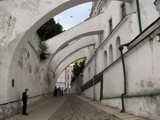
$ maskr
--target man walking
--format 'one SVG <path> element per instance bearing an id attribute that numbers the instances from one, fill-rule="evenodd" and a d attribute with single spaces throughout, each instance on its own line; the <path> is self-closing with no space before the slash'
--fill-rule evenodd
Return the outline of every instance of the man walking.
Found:
<path id="1" fill-rule="evenodd" d="M 28 115 L 26 112 L 27 104 L 28 94 L 27 96 L 28 89 L 25 89 L 25 92 L 23 92 L 22 97 L 23 104 L 22 115 Z"/>

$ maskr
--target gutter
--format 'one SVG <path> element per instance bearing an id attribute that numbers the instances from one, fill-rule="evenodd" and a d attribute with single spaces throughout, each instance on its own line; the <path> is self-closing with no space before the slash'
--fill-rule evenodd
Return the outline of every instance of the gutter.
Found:
<path id="1" fill-rule="evenodd" d="M 140 9 L 139 0 L 136 0 L 137 7 L 137 11 L 139 24 L 139 30 L 141 34 L 142 32 L 142 25 L 141 18 Z"/>
<path id="2" fill-rule="evenodd" d="M 125 110 L 124 101 L 124 97 L 127 93 L 127 81 L 126 76 L 125 63 L 123 53 L 123 49 L 125 45 L 127 48 L 130 43 L 126 43 L 126 44 L 121 45 L 119 48 L 121 54 L 122 64 L 123 69 L 124 81 L 124 93 L 122 94 L 121 95 L 122 108 L 121 112 L 124 112 Z"/>

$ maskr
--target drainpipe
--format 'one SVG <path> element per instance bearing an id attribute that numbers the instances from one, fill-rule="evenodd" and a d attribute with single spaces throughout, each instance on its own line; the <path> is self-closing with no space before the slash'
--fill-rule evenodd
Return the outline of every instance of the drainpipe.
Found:
<path id="1" fill-rule="evenodd" d="M 139 0 L 136 0 L 137 7 L 137 11 L 139 24 L 139 30 L 141 34 L 142 31 L 142 25 L 141 18 L 140 9 Z"/>
<path id="2" fill-rule="evenodd" d="M 130 44 L 128 43 L 121 45 L 119 48 L 121 54 L 122 64 L 123 69 L 124 81 L 124 93 L 122 94 L 121 95 L 122 108 L 121 112 L 124 112 L 125 111 L 124 100 L 124 96 L 126 95 L 127 91 L 127 85 L 126 87 L 127 82 L 126 75 L 125 64 L 124 60 L 123 51 L 124 46 L 128 46 Z"/>

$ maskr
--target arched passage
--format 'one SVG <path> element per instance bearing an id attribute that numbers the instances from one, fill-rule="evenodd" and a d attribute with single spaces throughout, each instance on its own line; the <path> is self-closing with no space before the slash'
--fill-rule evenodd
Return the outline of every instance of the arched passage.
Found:
<path id="1" fill-rule="evenodd" d="M 70 55 L 77 51 L 86 47 L 95 45 L 96 41 L 94 36 L 89 36 L 91 37 L 86 37 L 82 38 L 79 40 L 78 40 L 72 44 L 66 47 L 61 50 L 53 57 L 52 61 L 51 61 L 49 66 L 52 66 L 52 71 L 54 72 L 61 62 L 62 62 Z"/>
<path id="2" fill-rule="evenodd" d="M 116 42 L 116 58 L 118 59 L 120 56 L 120 52 L 119 48 L 121 43 L 120 38 L 121 37 L 117 37 Z"/>
<path id="3" fill-rule="evenodd" d="M 104 64 L 104 68 L 108 67 L 107 66 L 107 62 L 108 64 L 107 60 L 108 56 L 107 58 L 107 51 L 105 49 L 104 54 L 104 62 L 103 60 Z"/>
<path id="4" fill-rule="evenodd" d="M 28 40 L 31 39 L 33 32 L 36 32 L 33 30 L 37 30 L 35 28 L 38 26 L 34 25 L 23 35 L 25 36 L 21 37 L 21 40 L 17 39 L 17 45 L 16 43 L 15 45 L 16 42 L 13 42 L 14 47 L 12 47 L 13 49 L 11 50 L 11 48 L 7 48 L 9 51 L 12 51 L 12 54 L 11 52 L 5 53 L 8 61 L 7 60 L 7 65 L 4 67 L 6 67 L 4 71 L 4 75 L 2 72 L 3 77 L 6 81 L 6 82 L 15 77 L 15 73 L 14 72 L 20 58 L 21 52 L 26 44 L 27 44 Z M 88 35 L 93 35 L 99 33 L 102 29 L 102 28 L 99 29 L 101 30 L 97 32 L 97 28 L 99 27 L 93 27 L 91 29 L 93 28 L 93 31 L 90 32 L 90 30 L 86 31 L 88 33 L 82 32 L 83 31 L 84 31 L 83 29 L 80 33 L 75 36 L 72 36 L 68 37 L 67 42 L 67 43 L 66 42 L 66 41 L 64 42 L 65 44 L 63 44 L 63 42 L 62 40 L 62 44 L 59 44 L 58 48 L 57 46 L 57 53 L 58 51 L 62 46 L 68 43 L 75 39 L 82 37 Z M 71 29 L 70 30 L 63 33 L 62 34 L 66 33 L 71 35 L 72 31 L 77 28 L 81 28 L 78 26 L 81 26 L 82 24 L 79 25 Z M 44 76 L 47 75 L 48 66 L 50 61 L 49 60 L 46 66 L 46 69 L 43 71 L 47 71 L 46 72 Z M 89 23 L 96 20 L 95 19 L 91 19 L 91 21 L 89 20 L 85 22 L 88 22 L 84 24 L 82 25 L 91 24 Z M 61 37 L 65 37 L 62 35 L 58 35 L 60 38 L 61 40 Z M 7 85 L 6 83 L 6 87 L 7 89 Z M 57 45 L 55 44 L 54 44 L 55 46 Z M 63 39 L 64 41 L 64 38 L 62 38 Z M 99 24 L 98 26 L 100 26 Z M 73 37 L 74 39 L 72 39 Z M 6 62 L 5 60 L 4 62 Z M 44 79 L 46 79 L 45 77 Z M 96 33 L 95 32 L 96 30 Z M 6 74 L 7 73 L 9 74 Z"/>
<path id="5" fill-rule="evenodd" d="M 2 66 L 0 69 L 3 69 L 2 73 L 0 74 L 2 74 L 1 78 L 5 81 L 4 84 L 5 87 L 3 88 L 5 89 L 1 90 L 7 93 L 8 96 L 10 94 L 5 91 L 8 89 L 7 83 L 8 85 L 8 81 L 10 81 L 14 75 L 14 72 L 17 64 L 20 57 L 20 54 L 24 47 L 27 43 L 32 37 L 32 36 L 39 27 L 51 18 L 56 15 L 65 10 L 77 5 L 87 2 L 92 1 L 90 0 L 54 0 L 55 3 L 52 7 L 52 9 L 46 9 L 48 10 L 39 15 L 41 16 L 36 16 L 36 17 L 33 22 L 30 23 L 20 34 L 19 37 L 14 37 L 16 38 L 9 41 L 14 41 L 9 44 L 9 45 L 4 51 L 2 57 L 8 61 L 3 61 L 1 62 Z M 91 24 L 92 22 L 96 20 L 98 25 L 97 27 L 96 24 L 94 28 L 98 28 L 99 25 L 101 27 L 103 27 L 99 24 L 102 22 L 98 22 L 97 18 L 101 16 L 102 18 L 102 14 L 99 16 L 95 17 L 94 18 L 87 21 L 86 20 L 87 24 Z M 69 40 L 72 40 L 80 37 L 83 37 L 78 34 L 79 35 L 72 36 L 67 40 L 70 42 Z M 59 46 L 56 50 L 56 51 L 60 50 L 58 49 L 60 46 L 60 48 L 67 44 L 65 41 L 64 44 L 62 42 Z M 93 29 L 95 30 L 91 30 L 87 33 L 92 33 L 91 35 L 96 31 L 97 33 L 97 29 Z M 83 36 L 87 34 L 84 32 L 79 33 Z M 6 95 L 4 100 L 6 103 L 8 97 Z M 99 31 L 99 30 L 103 30 L 99 28 L 98 33 Z M 25 16 L 26 14 L 24 13 L 23 15 Z M 2 68 L 5 66 L 5 69 Z M 44 10 L 43 8 L 42 10 Z M 23 17 L 22 15 L 21 17 Z M 32 21 L 32 19 L 30 20 Z M 92 29 L 91 27 L 90 29 Z M 12 52 L 9 52 L 10 51 Z"/>
<path id="6" fill-rule="evenodd" d="M 85 49 L 82 49 L 78 51 L 68 58 L 63 61 L 58 67 L 54 73 L 55 75 L 55 80 L 56 82 L 58 78 L 61 73 L 67 66 L 75 61 L 80 59 L 85 58 L 87 57 L 86 52 L 87 48 L 83 48 Z"/>
<path id="7" fill-rule="evenodd" d="M 110 65 L 113 61 L 113 49 L 112 44 L 110 44 L 109 49 L 109 55 Z"/>

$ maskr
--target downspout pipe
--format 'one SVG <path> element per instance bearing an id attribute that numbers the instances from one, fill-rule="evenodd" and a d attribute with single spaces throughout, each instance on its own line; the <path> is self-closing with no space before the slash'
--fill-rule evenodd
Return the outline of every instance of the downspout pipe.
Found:
<path id="1" fill-rule="evenodd" d="M 124 101 L 124 97 L 127 93 L 127 81 L 126 74 L 125 63 L 123 54 L 123 50 L 124 46 L 128 47 L 129 43 L 128 43 L 121 45 L 119 48 L 121 54 L 122 64 L 123 69 L 124 83 L 124 91 L 122 95 L 121 93 L 121 98 L 122 108 L 121 112 L 124 112 L 125 110 Z"/>
<path id="2" fill-rule="evenodd" d="M 141 18 L 140 9 L 139 0 L 136 0 L 137 8 L 138 19 L 139 25 L 139 30 L 141 34 L 142 32 L 142 25 Z"/>

